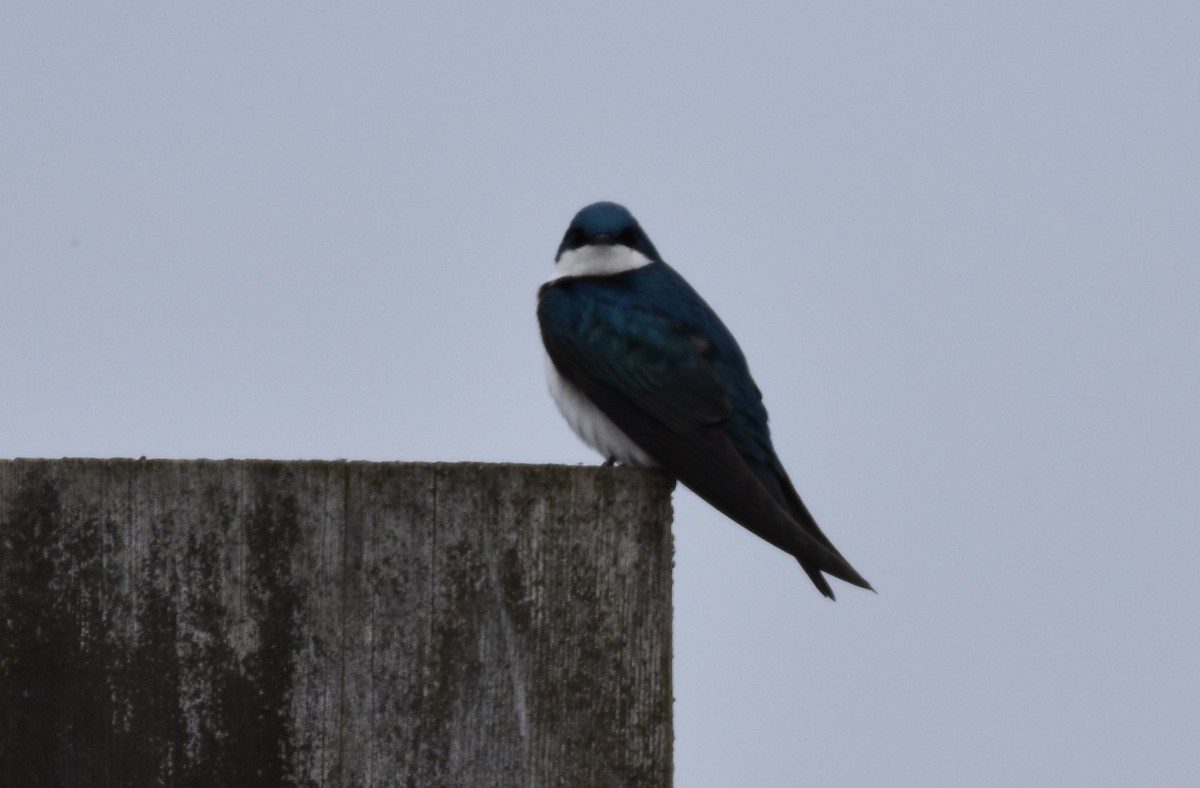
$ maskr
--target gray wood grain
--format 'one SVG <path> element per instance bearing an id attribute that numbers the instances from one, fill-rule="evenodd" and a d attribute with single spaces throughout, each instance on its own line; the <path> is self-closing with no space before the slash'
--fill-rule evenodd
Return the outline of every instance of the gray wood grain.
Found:
<path id="1" fill-rule="evenodd" d="M 77 460 L 0 460 L 0 785 L 669 786 L 672 766 L 670 481 L 658 472 L 623 468 L 419 463 Z"/>

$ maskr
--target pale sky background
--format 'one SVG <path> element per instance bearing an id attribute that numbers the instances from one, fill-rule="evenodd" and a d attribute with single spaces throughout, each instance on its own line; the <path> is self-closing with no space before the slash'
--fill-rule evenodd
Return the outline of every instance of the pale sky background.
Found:
<path id="1" fill-rule="evenodd" d="M 627 204 L 664 256 L 704 294 L 740 340 L 766 398 L 779 454 L 826 532 L 880 594 L 837 584 L 838 603 L 823 600 L 794 562 L 680 490 L 676 497 L 676 784 L 680 786 L 1187 786 L 1200 770 L 1200 3 L 701 4 L 661 4 L 188 4 L 4 4 L 0 29 L 0 456 L 269 457 L 594 463 L 599 459 L 570 433 L 546 393 L 533 298 L 573 212 L 599 198 Z"/>

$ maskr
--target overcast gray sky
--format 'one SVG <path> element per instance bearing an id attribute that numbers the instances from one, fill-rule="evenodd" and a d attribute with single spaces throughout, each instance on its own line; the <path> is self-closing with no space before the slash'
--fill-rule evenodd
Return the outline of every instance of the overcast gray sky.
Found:
<path id="1" fill-rule="evenodd" d="M 1200 764 L 1200 5 L 1193 3 L 686 4 L 383 5 L 209 4 L 4 4 L 0 25 L 0 455 L 320 458 L 597 462 L 567 429 L 545 391 L 533 299 L 572 213 L 598 198 L 626 203 L 666 258 L 704 294 L 739 339 L 766 398 L 780 455 L 824 529 L 880 594 L 838 585 L 839 602 L 824 601 L 792 561 L 681 491 L 676 494 L 676 781 L 679 786 L 1192 786 Z"/>

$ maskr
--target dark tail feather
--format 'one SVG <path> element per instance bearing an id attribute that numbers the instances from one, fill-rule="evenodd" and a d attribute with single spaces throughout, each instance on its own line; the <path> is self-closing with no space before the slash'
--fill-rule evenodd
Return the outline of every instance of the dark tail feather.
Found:
<path id="1" fill-rule="evenodd" d="M 827 559 L 821 567 L 813 566 L 810 560 L 797 558 L 799 564 L 819 591 L 825 596 L 831 599 L 837 599 L 823 573 L 823 572 L 853 585 L 869 590 L 874 591 L 873 587 L 839 554 L 834 551 L 830 551 L 823 557 Z"/>
<path id="2" fill-rule="evenodd" d="M 826 597 L 832 600 L 836 600 L 836 597 L 831 587 L 820 570 L 807 565 L 804 561 L 797 560 L 800 565 L 816 588 Z"/>
<path id="3" fill-rule="evenodd" d="M 794 553 L 806 573 L 818 589 L 827 597 L 834 599 L 834 595 L 822 572 L 862 588 L 874 591 L 870 584 L 848 563 L 820 528 L 793 486 L 786 473 L 776 458 L 767 471 L 761 473 L 758 477 L 779 505 L 786 510 L 795 524 L 806 534 L 818 543 L 820 549 L 812 552 L 819 553 L 800 558 L 801 552 Z"/>

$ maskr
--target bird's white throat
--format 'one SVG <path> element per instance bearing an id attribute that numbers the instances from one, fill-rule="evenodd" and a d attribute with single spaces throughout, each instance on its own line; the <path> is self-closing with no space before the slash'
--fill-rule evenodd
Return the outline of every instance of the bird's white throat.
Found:
<path id="1" fill-rule="evenodd" d="M 588 245 L 565 251 L 560 255 L 556 264 L 556 278 L 580 276 L 606 276 L 619 274 L 649 265 L 653 261 L 640 252 L 629 247 L 619 244 L 608 245 Z"/>

